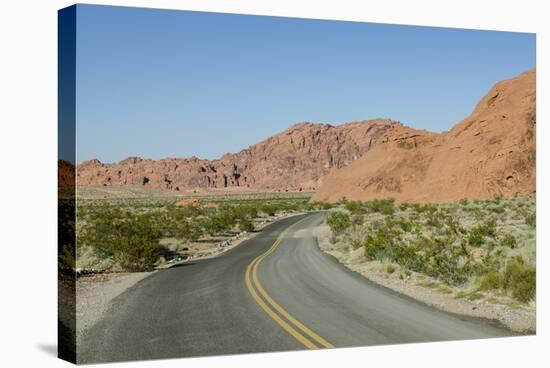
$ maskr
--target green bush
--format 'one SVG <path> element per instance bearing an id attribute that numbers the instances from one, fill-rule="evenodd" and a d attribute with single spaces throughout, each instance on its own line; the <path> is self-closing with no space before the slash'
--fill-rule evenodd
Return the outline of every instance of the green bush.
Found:
<path id="1" fill-rule="evenodd" d="M 517 240 L 515 236 L 510 233 L 505 233 L 502 238 L 501 241 L 501 245 L 505 247 L 507 247 L 513 249 L 517 246 Z"/>
<path id="2" fill-rule="evenodd" d="M 450 216 L 445 216 L 444 221 L 445 225 L 447 228 L 450 234 L 454 235 L 458 235 L 463 232 L 464 232 L 464 230 L 460 225 L 459 221 L 453 217 L 449 215 Z"/>
<path id="3" fill-rule="evenodd" d="M 254 227 L 253 223 L 249 220 L 247 219 L 245 219 L 241 221 L 239 225 L 239 229 L 242 231 L 250 232 L 254 231 Z"/>
<path id="4" fill-rule="evenodd" d="M 534 213 L 527 213 L 529 214 L 525 214 L 524 219 L 526 224 L 532 227 L 535 227 L 536 225 L 536 214 Z"/>
<path id="5" fill-rule="evenodd" d="M 480 277 L 479 288 L 481 290 L 498 290 L 502 288 L 503 287 L 504 279 L 502 275 L 498 272 L 490 272 Z"/>
<path id="6" fill-rule="evenodd" d="M 92 246 L 97 255 L 101 258 L 111 258 L 125 271 L 147 271 L 153 268 L 163 249 L 159 244 L 159 240 L 162 234 L 161 230 L 151 214 L 134 214 L 116 209 L 108 209 L 96 213 L 93 220 L 85 228 L 80 239 L 83 243 Z"/>
<path id="7" fill-rule="evenodd" d="M 352 223 L 354 227 L 357 227 L 363 225 L 364 221 L 364 219 L 362 215 L 357 215 L 352 217 Z"/>
<path id="8" fill-rule="evenodd" d="M 469 203 L 468 199 L 464 198 L 460 200 L 459 203 L 462 206 L 467 206 Z"/>
<path id="9" fill-rule="evenodd" d="M 350 201 L 345 203 L 345 208 L 353 214 L 358 215 L 366 213 L 366 209 L 363 205 L 361 201 Z"/>
<path id="10" fill-rule="evenodd" d="M 122 237 L 118 239 L 113 247 L 114 249 L 113 258 L 118 265 L 123 269 L 131 272 L 148 271 L 152 270 L 162 252 L 162 248 L 156 240 L 141 236 L 132 236 L 130 237 Z"/>
<path id="11" fill-rule="evenodd" d="M 326 222 L 329 226 L 334 234 L 337 235 L 341 234 L 347 229 L 351 226 L 351 220 L 349 214 L 342 212 L 333 212 L 328 215 Z"/>
<path id="12" fill-rule="evenodd" d="M 481 224 L 475 229 L 478 231 L 484 236 L 491 237 L 495 237 L 497 233 L 496 220 L 497 219 L 492 218 L 488 218 Z"/>
<path id="13" fill-rule="evenodd" d="M 395 211 L 395 201 L 392 197 L 388 199 L 378 200 L 373 200 L 365 202 L 364 206 L 366 207 L 368 212 L 380 213 L 386 215 L 393 215 Z"/>
<path id="14" fill-rule="evenodd" d="M 396 253 L 397 249 L 400 245 L 400 240 L 398 231 L 386 223 L 378 225 L 377 229 L 373 229 L 364 239 L 365 255 L 368 259 L 373 259 L 382 260 L 387 259 L 391 261 L 397 261 Z"/>
<path id="15" fill-rule="evenodd" d="M 398 221 L 398 224 L 403 231 L 406 232 L 411 232 L 413 228 L 413 223 L 404 219 L 402 219 Z"/>
<path id="16" fill-rule="evenodd" d="M 525 265 L 523 259 L 518 256 L 508 262 L 504 274 L 504 279 L 503 281 L 504 289 L 511 292 L 514 298 L 515 298 L 522 302 L 527 302 L 533 299 L 536 293 L 536 269 L 532 266 Z"/>
<path id="17" fill-rule="evenodd" d="M 467 240 L 469 245 L 475 247 L 479 247 L 484 244 L 484 238 L 482 234 L 478 231 L 476 229 L 472 229 L 468 234 Z"/>

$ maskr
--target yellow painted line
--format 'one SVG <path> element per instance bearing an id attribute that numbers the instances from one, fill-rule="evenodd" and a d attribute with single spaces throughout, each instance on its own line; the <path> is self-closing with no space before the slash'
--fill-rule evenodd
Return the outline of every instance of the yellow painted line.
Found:
<path id="1" fill-rule="evenodd" d="M 284 230 L 278 238 L 266 252 L 256 258 L 248 265 L 245 276 L 247 288 L 255 300 L 269 316 L 273 319 L 290 334 L 307 347 L 311 349 L 318 349 L 316 345 L 287 323 L 268 306 L 258 295 L 252 286 L 253 284 L 269 305 L 289 321 L 293 325 L 320 345 L 327 348 L 333 348 L 334 346 L 300 322 L 290 314 L 270 297 L 259 281 L 257 274 L 257 269 L 262 260 L 274 252 L 281 242 L 285 235 L 290 229 L 308 218 L 306 217 L 293 224 Z M 252 269 L 252 282 L 249 278 Z"/>
<path id="2" fill-rule="evenodd" d="M 265 303 L 258 295 L 254 289 L 251 284 L 250 277 L 250 269 L 252 265 L 256 259 L 247 267 L 246 274 L 246 285 L 249 291 L 254 299 L 266 313 L 286 331 L 297 340 L 305 346 L 310 349 L 317 349 L 318 347 L 305 337 L 297 331 L 270 309 Z"/>

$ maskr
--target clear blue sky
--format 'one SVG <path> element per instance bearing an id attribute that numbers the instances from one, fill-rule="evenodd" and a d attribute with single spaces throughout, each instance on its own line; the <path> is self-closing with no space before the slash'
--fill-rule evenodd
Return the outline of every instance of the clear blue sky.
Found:
<path id="1" fill-rule="evenodd" d="M 96 157 L 105 162 L 114 162 L 133 155 L 151 158 L 198 156 L 213 159 L 226 152 L 235 152 L 278 132 L 297 122 L 307 121 L 339 124 L 350 121 L 382 117 L 398 120 L 413 127 L 437 131 L 447 130 L 470 113 L 477 102 L 495 82 L 512 77 L 535 66 L 535 34 L 529 34 L 346 22 L 84 5 L 77 6 L 77 162 Z"/>

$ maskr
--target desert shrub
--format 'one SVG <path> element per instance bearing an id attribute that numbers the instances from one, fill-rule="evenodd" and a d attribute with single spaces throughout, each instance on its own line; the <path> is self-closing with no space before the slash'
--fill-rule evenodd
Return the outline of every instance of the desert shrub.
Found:
<path id="1" fill-rule="evenodd" d="M 446 216 L 444 220 L 444 223 L 447 228 L 452 235 L 458 235 L 463 232 L 464 232 L 464 230 L 461 226 L 459 221 L 455 218 L 451 216 Z"/>
<path id="2" fill-rule="evenodd" d="M 474 227 L 469 231 L 468 236 L 468 242 L 471 246 L 478 247 L 485 243 L 485 237 L 492 237 L 494 238 L 497 234 L 496 220 L 493 218 L 489 218 L 484 221 L 480 224 Z"/>
<path id="3" fill-rule="evenodd" d="M 503 283 L 504 289 L 511 292 L 513 297 L 522 302 L 527 302 L 531 300 L 535 297 L 536 289 L 536 270 L 534 266 L 525 265 L 523 258 L 518 256 L 507 263 L 504 273 Z"/>
<path id="4" fill-rule="evenodd" d="M 418 250 L 414 245 L 408 244 L 407 245 L 403 245 L 397 248 L 395 252 L 395 259 L 397 263 L 412 271 L 420 272 L 424 269 L 421 254 Z M 411 271 L 406 271 L 409 276 Z"/>
<path id="5" fill-rule="evenodd" d="M 331 212 L 327 217 L 326 223 L 328 224 L 334 234 L 337 235 L 341 234 L 347 229 L 351 226 L 351 220 L 349 214 L 342 212 Z"/>
<path id="6" fill-rule="evenodd" d="M 413 229 L 413 223 L 410 221 L 405 220 L 407 219 L 402 219 L 398 221 L 398 224 L 403 231 L 406 232 L 411 232 Z"/>
<path id="7" fill-rule="evenodd" d="M 108 209 L 103 211 L 99 211 L 83 231 L 81 238 L 82 242 L 91 246 L 100 258 L 111 258 L 125 271 L 147 271 L 152 269 L 162 250 L 159 241 L 162 234 L 151 214 L 134 214 L 116 209 Z"/>
<path id="8" fill-rule="evenodd" d="M 242 231 L 251 232 L 254 230 L 254 226 L 252 222 L 246 218 L 239 223 L 239 229 Z"/>
<path id="9" fill-rule="evenodd" d="M 418 213 L 432 213 L 437 211 L 438 210 L 437 206 L 430 204 L 420 205 L 422 204 L 413 204 L 412 206 L 414 210 Z"/>
<path id="10" fill-rule="evenodd" d="M 333 204 L 325 202 L 313 202 L 309 204 L 310 208 L 316 210 L 327 210 L 333 208 L 334 206 Z"/>
<path id="11" fill-rule="evenodd" d="M 275 216 L 277 209 L 274 205 L 267 204 L 263 206 L 262 206 L 260 210 L 265 214 L 269 216 Z"/>
<path id="12" fill-rule="evenodd" d="M 534 213 L 528 213 L 524 215 L 524 220 L 526 224 L 532 227 L 535 227 L 536 225 L 536 213 L 532 212 Z"/>
<path id="13" fill-rule="evenodd" d="M 364 219 L 362 215 L 355 215 L 357 216 L 353 216 L 351 222 L 352 220 L 352 224 L 354 227 L 355 228 L 359 226 L 363 225 L 364 221 Z"/>
<path id="14" fill-rule="evenodd" d="M 386 215 L 393 215 L 395 208 L 395 204 L 394 206 L 395 201 L 392 197 L 388 199 L 378 200 L 373 200 L 365 202 L 364 206 L 365 206 L 368 212 L 372 212 L 379 213 Z"/>
<path id="15" fill-rule="evenodd" d="M 497 220 L 491 217 L 491 218 L 486 219 L 483 223 L 477 226 L 476 231 L 479 231 L 483 236 L 490 237 L 495 237 L 497 233 L 496 221 Z"/>
<path id="16" fill-rule="evenodd" d="M 228 230 L 229 226 L 226 216 L 216 214 L 209 217 L 203 221 L 203 225 L 207 233 L 211 235 L 214 235 L 222 232 Z"/>
<path id="17" fill-rule="evenodd" d="M 113 258 L 118 265 L 123 269 L 130 272 L 145 271 L 149 271 L 153 269 L 156 262 L 161 254 L 162 248 L 156 239 L 151 239 L 147 237 L 139 236 L 132 236 L 128 237 L 122 237 L 117 240 L 114 249 Z"/>
<path id="18" fill-rule="evenodd" d="M 475 272 L 477 275 L 481 275 L 492 272 L 497 272 L 501 269 L 502 265 L 502 259 L 493 253 L 488 252 L 483 256 L 481 258 L 481 262 L 478 262 L 475 268 Z"/>
<path id="19" fill-rule="evenodd" d="M 364 245 L 362 240 L 356 239 L 351 239 L 349 240 L 351 245 L 354 250 L 358 249 Z"/>
<path id="20" fill-rule="evenodd" d="M 484 238 L 482 234 L 478 231 L 475 228 L 468 233 L 467 240 L 469 245 L 475 247 L 480 247 L 484 242 Z"/>
<path id="21" fill-rule="evenodd" d="M 502 288 L 504 279 L 502 273 L 492 271 L 484 275 L 479 278 L 479 289 L 482 290 L 497 290 L 501 288 Z"/>
<path id="22" fill-rule="evenodd" d="M 426 225 L 438 228 L 442 226 L 441 219 L 441 215 L 436 211 L 431 211 L 426 213 Z"/>
<path id="23" fill-rule="evenodd" d="M 517 246 L 517 240 L 515 236 L 510 233 L 505 233 L 502 237 L 501 242 L 500 242 L 502 246 L 507 247 L 513 249 Z"/>
<path id="24" fill-rule="evenodd" d="M 454 241 L 450 236 L 446 238 L 436 238 L 431 243 L 431 247 L 426 254 L 429 256 L 426 260 L 425 272 L 429 275 L 440 279 L 451 285 L 457 285 L 466 281 L 471 274 L 470 262 L 463 262 L 464 258 L 463 252 L 460 246 L 453 245 Z"/>
<path id="25" fill-rule="evenodd" d="M 366 208 L 364 207 L 363 206 L 361 201 L 349 201 L 345 203 L 345 208 L 353 214 L 355 215 L 362 214 L 366 213 Z"/>
<path id="26" fill-rule="evenodd" d="M 396 250 L 400 245 L 399 232 L 390 225 L 391 223 L 386 222 L 378 224 L 377 228 L 372 230 L 364 239 L 365 255 L 368 259 L 373 259 L 382 260 L 386 259 L 392 261 L 396 261 Z"/>

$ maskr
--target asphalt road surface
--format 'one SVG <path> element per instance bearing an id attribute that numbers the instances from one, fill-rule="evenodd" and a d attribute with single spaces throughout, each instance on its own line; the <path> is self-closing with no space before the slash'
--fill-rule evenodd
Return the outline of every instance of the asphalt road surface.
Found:
<path id="1" fill-rule="evenodd" d="M 77 350 L 78 363 L 91 363 L 258 352 L 277 351 L 484 338 L 508 336 L 512 334 L 496 322 L 448 314 L 374 284 L 345 268 L 332 258 L 319 250 L 312 229 L 323 221 L 323 212 L 286 218 L 268 226 L 254 237 L 219 257 L 194 262 L 157 272 L 133 286 L 115 299 L 112 307 L 105 317 L 87 332 Z"/>

